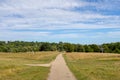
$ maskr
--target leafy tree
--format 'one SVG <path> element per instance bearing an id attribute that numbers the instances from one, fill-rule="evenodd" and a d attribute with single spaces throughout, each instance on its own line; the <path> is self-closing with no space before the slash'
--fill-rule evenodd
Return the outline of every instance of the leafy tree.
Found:
<path id="1" fill-rule="evenodd" d="M 94 44 L 90 45 L 88 45 L 92 48 L 93 52 L 100 52 L 100 47 L 99 49 L 98 45 Z"/>
<path id="2" fill-rule="evenodd" d="M 83 45 L 78 44 L 77 47 L 77 52 L 85 52 L 85 49 Z"/>
<path id="3" fill-rule="evenodd" d="M 56 43 L 52 43 L 51 46 L 51 51 L 57 51 L 57 44 Z"/>
<path id="4" fill-rule="evenodd" d="M 46 43 L 42 43 L 40 51 L 50 51 L 51 49 L 51 47 L 49 43 L 47 41 Z"/>
<path id="5" fill-rule="evenodd" d="M 61 42 L 57 43 L 41 42 L 33 42 L 17 41 L 10 41 L 4 42 L 6 41 L 0 41 L 0 52 L 28 52 L 32 51 L 30 52 L 35 51 L 59 51 L 74 52 L 100 52 L 101 47 L 102 47 L 105 53 L 120 53 L 120 42 L 110 43 L 98 45 L 95 44 L 87 45 L 76 44 L 66 43 Z"/>
<path id="6" fill-rule="evenodd" d="M 85 48 L 85 52 L 93 52 L 93 50 L 90 46 L 86 45 L 83 47 Z"/>
<path id="7" fill-rule="evenodd" d="M 74 50 L 74 46 L 72 44 L 68 43 L 64 43 L 64 50 L 67 52 L 73 52 Z"/>
<path id="8" fill-rule="evenodd" d="M 119 53 L 120 55 L 120 49 L 116 48 L 113 52 L 114 53 Z"/>
<path id="9" fill-rule="evenodd" d="M 64 51 L 64 46 L 63 48 L 64 44 L 63 42 L 59 42 L 57 46 L 57 50 L 60 51 Z"/>
<path id="10" fill-rule="evenodd" d="M 105 44 L 102 45 L 103 51 L 105 53 L 109 53 L 110 52 L 108 46 Z"/>

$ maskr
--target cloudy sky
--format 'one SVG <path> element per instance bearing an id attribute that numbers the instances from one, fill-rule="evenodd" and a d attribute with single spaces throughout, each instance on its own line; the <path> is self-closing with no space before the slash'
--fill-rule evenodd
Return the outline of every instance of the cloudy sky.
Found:
<path id="1" fill-rule="evenodd" d="M 120 41 L 120 0 L 0 0 L 0 40 L 11 41 L 19 40 L 26 41 L 40 41 L 59 42 L 59 41 L 76 43 L 87 44 L 95 43 L 98 44 L 112 42 Z"/>

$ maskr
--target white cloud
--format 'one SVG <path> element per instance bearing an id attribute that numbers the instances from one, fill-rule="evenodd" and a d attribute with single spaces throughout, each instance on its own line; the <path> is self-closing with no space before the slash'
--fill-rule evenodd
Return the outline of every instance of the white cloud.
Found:
<path id="1" fill-rule="evenodd" d="M 101 28 L 108 27 L 106 28 L 113 27 L 118 27 L 119 23 L 118 21 L 120 18 L 119 16 L 105 16 L 100 14 L 84 13 L 84 14 L 80 12 L 81 13 L 76 12 L 56 9 L 44 9 L 46 10 L 32 12 L 30 11 L 28 12 L 24 11 L 20 13 L 20 14 L 25 17 L 21 18 L 17 18 L 12 17 L 12 18 L 8 16 L 9 17 L 5 17 L 5 20 L 3 16 L 2 20 L 2 24 L 5 25 L 5 24 L 10 27 L 8 28 L 15 29 L 28 29 L 26 28 L 33 29 L 47 29 L 45 28 L 50 29 L 66 29 L 66 28 L 70 29 L 73 28 L 71 29 L 83 28 L 81 29 L 86 28 L 84 29 L 88 28 L 92 28 L 90 29 L 97 28 Z M 82 22 L 88 22 L 86 21 L 91 22 L 93 22 L 93 24 L 83 24 Z M 112 25 L 113 24 L 114 24 L 114 26 L 108 26 L 107 27 L 108 23 Z M 102 21 L 97 22 L 96 23 L 97 19 L 99 19 Z M 73 23 L 75 22 L 80 22 L 82 23 Z M 96 26 L 100 26 L 101 27 L 96 27 Z M 117 23 L 118 24 L 115 24 L 113 23 Z M 5 14 L 6 15 L 9 13 Z M 10 14 L 12 14 L 11 12 Z M 111 20 L 112 18 L 112 22 Z"/>
<path id="2" fill-rule="evenodd" d="M 69 8 L 79 6 L 77 2 L 73 0 L 68 0 L 70 1 L 66 0 L 56 0 L 58 1 L 54 0 L 43 0 L 45 1 L 41 0 L 28 0 L 30 1 L 24 0 L 9 0 L 11 1 L 7 0 L 6 1 L 2 3 L 2 5 L 4 8 L 5 9 L 14 9 L 12 8 L 21 9 L 37 9 L 52 8 L 67 8 L 65 9 Z"/>
<path id="3" fill-rule="evenodd" d="M 86 2 L 83 0 L 40 0 L 3 0 L 5 1 L 0 1 L 0 38 L 6 38 L 10 39 L 12 36 L 12 39 L 18 38 L 18 34 L 20 38 L 31 39 L 30 36 L 34 36 L 34 39 L 38 39 L 38 37 L 45 38 L 49 37 L 51 34 L 53 39 L 58 37 L 62 39 L 63 38 L 78 38 L 79 36 L 83 37 L 83 38 L 88 36 L 89 32 L 88 34 L 87 31 L 80 34 L 81 33 L 74 33 L 67 31 L 70 33 L 66 34 L 62 33 L 60 34 L 54 33 L 56 32 L 51 33 L 46 31 L 42 32 L 34 32 L 37 30 L 56 30 L 65 29 L 69 30 L 78 29 L 95 29 L 114 28 L 120 28 L 120 22 L 119 24 L 120 18 L 120 16 L 118 15 L 105 15 L 98 12 L 87 10 L 88 5 L 89 6 L 93 6 L 97 9 L 105 9 L 110 8 L 111 10 L 115 8 L 115 6 L 118 11 L 120 9 L 119 6 L 114 4 L 118 4 L 119 0 L 115 1 L 111 0 L 110 1 L 109 3 L 108 0 L 106 0 L 103 2 L 97 2 L 99 3 L 91 2 Z M 78 10 L 73 10 L 77 8 L 86 8 L 86 11 Z M 120 35 L 111 35 L 114 34 L 118 34 L 116 33 L 109 33 L 109 35 L 110 35 L 118 37 Z M 100 34 L 93 35 L 93 38 L 94 37 L 98 35 L 102 36 L 103 34 L 102 32 L 102 35 Z M 14 32 L 17 30 L 21 30 L 21 32 Z M 31 32 L 27 31 L 27 30 L 32 30 Z M 2 35 L 7 34 L 5 37 Z M 26 30 L 26 31 L 22 32 L 22 30 Z M 112 3 L 110 2 L 113 2 L 113 5 L 111 5 Z"/>
<path id="4" fill-rule="evenodd" d="M 87 28 L 91 27 L 93 29 L 94 27 L 91 26 L 95 26 L 94 24 L 98 23 L 99 24 L 103 24 L 102 27 L 103 29 L 103 26 L 108 27 L 106 26 L 109 22 L 110 25 L 113 21 L 115 23 L 114 26 L 117 26 L 116 23 L 118 24 L 117 20 L 118 21 L 120 20 L 120 16 L 114 16 L 102 15 L 98 13 L 84 12 L 77 12 L 69 10 L 70 8 L 74 7 L 86 6 L 89 3 L 75 0 L 66 1 L 68 0 L 49 0 L 28 0 L 30 1 L 24 0 L 20 0 L 18 1 L 14 0 L 8 1 L 10 0 L 6 0 L 5 3 L 3 3 L 0 9 L 1 13 L 0 12 L 0 17 L 2 17 L 2 24 L 5 24 L 9 26 L 11 25 L 15 29 L 20 27 L 21 28 L 26 29 L 28 25 L 29 28 L 36 28 L 36 27 L 41 29 L 41 28 L 45 27 L 45 30 L 48 27 L 53 27 L 53 29 L 55 24 L 56 28 L 58 28 L 59 24 L 61 27 L 61 25 L 65 27 L 66 28 L 70 28 L 65 26 L 68 24 L 70 26 L 71 24 L 75 26 L 73 27 L 71 28 L 76 28 L 76 24 L 74 25 L 73 21 L 74 22 L 93 22 L 93 24 Z M 20 19 L 13 16 L 14 17 L 10 17 L 8 16 L 12 15 L 15 14 L 23 16 L 23 18 L 20 18 Z M 84 28 L 84 25 L 83 27 L 81 25 L 83 24 L 78 23 L 77 25 L 78 25 L 82 27 L 78 27 L 80 28 Z M 99 19 L 101 21 L 96 21 Z M 68 10 L 65 9 L 69 8 Z M 88 25 L 86 24 L 85 24 L 86 26 Z M 8 9 L 3 9 L 6 8 Z M 8 17 L 3 17 L 6 16 Z M 28 24 L 23 24 L 26 23 Z M 111 20 L 112 18 L 112 22 Z"/>

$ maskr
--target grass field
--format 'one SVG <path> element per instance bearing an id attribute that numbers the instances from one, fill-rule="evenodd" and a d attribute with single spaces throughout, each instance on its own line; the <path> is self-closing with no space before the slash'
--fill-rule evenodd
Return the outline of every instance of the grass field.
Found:
<path id="1" fill-rule="evenodd" d="M 84 54 L 82 53 L 67 53 L 69 54 L 64 54 L 65 59 L 70 69 L 74 74 L 78 80 L 120 80 L 120 54 L 107 54 L 95 53 L 97 54 L 93 53 L 95 54 L 89 53 Z"/>
<path id="2" fill-rule="evenodd" d="M 35 67 L 29 66 L 24 65 L 26 64 L 33 64 L 48 63 L 55 59 L 55 58 L 58 53 L 56 52 L 37 52 L 33 54 L 34 53 L 27 52 L 29 53 L 0 53 L 0 80 L 46 80 L 47 77 L 50 69 L 49 67 L 43 67 L 33 66 Z"/>

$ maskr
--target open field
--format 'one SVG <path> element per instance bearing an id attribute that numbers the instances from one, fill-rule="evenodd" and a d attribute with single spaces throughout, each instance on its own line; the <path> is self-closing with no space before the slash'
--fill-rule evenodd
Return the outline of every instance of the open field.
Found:
<path id="1" fill-rule="evenodd" d="M 35 52 L 37 53 L 32 54 L 34 53 L 0 53 L 0 80 L 45 80 L 47 79 L 50 68 L 50 67 L 30 66 L 24 65 L 27 64 L 33 64 L 48 63 L 55 59 L 55 57 L 56 57 L 58 53 L 56 52 Z"/>
<path id="2" fill-rule="evenodd" d="M 69 66 L 70 69 L 74 74 L 78 80 L 120 80 L 120 54 L 109 54 L 93 53 L 95 54 L 89 53 L 84 54 L 82 53 L 67 53 L 69 54 L 64 54 L 64 56 L 68 66 Z"/>

